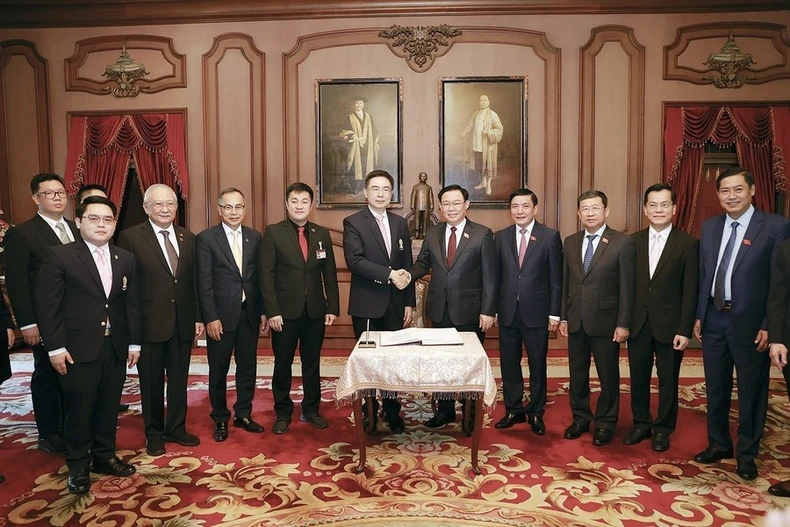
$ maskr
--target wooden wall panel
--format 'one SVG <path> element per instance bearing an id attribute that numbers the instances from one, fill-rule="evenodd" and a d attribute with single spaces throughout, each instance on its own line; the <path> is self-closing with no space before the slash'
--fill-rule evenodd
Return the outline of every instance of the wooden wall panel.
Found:
<path id="1" fill-rule="evenodd" d="M 619 196 L 625 198 L 623 214 L 618 213 L 614 227 L 627 232 L 636 232 L 641 224 L 641 199 L 644 162 L 645 48 L 636 40 L 632 28 L 621 26 L 599 26 L 592 30 L 590 39 L 581 49 L 580 95 L 581 99 L 580 154 L 579 187 L 580 191 L 611 183 L 620 187 Z M 613 134 L 615 142 L 607 142 L 607 135 L 616 123 L 608 122 L 596 123 L 596 116 L 616 115 L 624 109 L 622 99 L 602 96 L 596 83 L 596 75 L 600 65 L 597 59 L 607 43 L 615 43 L 620 47 L 627 66 L 627 77 L 623 77 L 627 84 L 619 90 L 627 94 L 624 120 L 619 121 L 627 130 L 619 130 L 620 136 L 625 139 L 624 144 L 617 140 L 617 134 Z M 625 153 L 623 174 L 605 174 L 606 167 L 618 166 L 616 161 L 596 162 L 595 156 L 598 133 L 615 157 L 621 148 Z M 611 110 L 596 108 L 596 104 L 611 105 Z"/>
<path id="2" fill-rule="evenodd" d="M 52 157 L 48 65 L 47 60 L 39 54 L 34 43 L 23 40 L 9 40 L 0 43 L 0 206 L 4 211 L 6 220 L 15 223 L 28 218 L 36 209 L 30 199 L 29 180 L 35 173 L 52 171 Z"/>
<path id="3" fill-rule="evenodd" d="M 265 117 L 264 113 L 265 87 L 265 54 L 256 47 L 251 36 L 239 33 L 227 33 L 215 37 L 213 46 L 203 57 L 204 144 L 206 175 L 206 212 L 207 226 L 216 222 L 215 198 L 221 189 L 231 185 L 249 189 L 246 202 L 257 206 L 248 206 L 245 223 L 263 231 L 265 220 L 261 204 L 265 203 L 266 179 L 264 157 Z M 245 146 L 241 150 L 247 157 L 243 160 L 236 149 L 228 149 L 229 143 L 245 142 Z M 250 120 L 231 121 L 241 107 L 247 112 Z M 230 61 L 233 67 L 225 68 L 226 61 Z"/>

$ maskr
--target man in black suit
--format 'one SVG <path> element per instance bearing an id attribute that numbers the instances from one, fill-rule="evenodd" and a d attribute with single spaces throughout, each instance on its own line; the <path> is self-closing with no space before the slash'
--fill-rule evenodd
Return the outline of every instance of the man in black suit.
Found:
<path id="1" fill-rule="evenodd" d="M 343 244 L 345 259 L 351 274 L 348 314 L 352 316 L 353 330 L 357 339 L 365 332 L 368 322 L 371 330 L 382 331 L 400 330 L 409 324 L 415 304 L 414 289 L 398 271 L 411 268 L 412 262 L 411 241 L 406 220 L 402 217 L 387 211 L 393 193 L 394 181 L 388 171 L 374 170 L 368 174 L 365 180 L 364 194 L 368 202 L 368 207 L 344 219 Z M 398 433 L 405 431 L 405 423 L 399 414 L 401 406 L 396 398 L 383 398 L 384 417 L 391 431 Z M 377 402 L 372 412 L 375 423 Z"/>
<path id="2" fill-rule="evenodd" d="M 629 363 L 631 382 L 631 406 L 634 422 L 633 428 L 623 441 L 627 446 L 636 444 L 652 435 L 652 448 L 656 451 L 666 451 L 670 446 L 669 436 L 674 432 L 677 420 L 679 375 L 684 352 L 692 333 L 698 292 L 699 243 L 697 239 L 673 227 L 672 220 L 675 213 L 675 192 L 668 184 L 658 183 L 648 188 L 644 195 L 644 213 L 651 226 L 639 231 L 632 236 L 636 254 L 636 282 L 633 320 L 628 345 Z M 650 412 L 650 385 L 655 353 L 659 398 L 658 411 L 654 420 Z"/>
<path id="3" fill-rule="evenodd" d="M 771 277 L 767 309 L 767 319 L 768 341 L 770 345 L 770 359 L 783 372 L 789 396 L 790 394 L 790 367 L 788 367 L 788 348 L 790 348 L 790 240 L 786 240 L 780 245 L 776 259 L 771 271 Z M 779 482 L 769 487 L 768 492 L 774 496 L 785 497 L 790 497 L 790 479 Z"/>
<path id="4" fill-rule="evenodd" d="M 634 300 L 635 253 L 631 237 L 607 226 L 606 219 L 609 215 L 608 198 L 601 190 L 588 190 L 577 198 L 578 216 L 585 229 L 566 238 L 565 244 L 560 334 L 569 338 L 570 399 L 574 422 L 565 430 L 565 439 L 576 439 L 589 430 L 590 423 L 594 420 L 596 425 L 593 444 L 600 447 L 611 441 L 617 420 L 619 407 L 619 347 L 629 336 Z M 594 417 L 590 407 L 590 356 L 594 359 L 600 381 L 601 389 Z"/>
<path id="5" fill-rule="evenodd" d="M 64 454 L 62 393 L 56 372 L 51 365 L 46 351 L 40 341 L 40 332 L 33 299 L 35 285 L 45 250 L 51 246 L 66 244 L 79 240 L 79 232 L 73 222 L 62 217 L 68 202 L 62 178 L 58 175 L 43 173 L 32 177 L 30 185 L 33 201 L 38 207 L 38 212 L 33 218 L 17 225 L 9 230 L 5 238 L 6 256 L 6 269 L 7 287 L 10 301 L 25 343 L 33 349 L 34 369 L 30 382 L 34 414 L 38 431 L 38 449 L 54 454 Z"/>
<path id="6" fill-rule="evenodd" d="M 328 422 L 319 412 L 320 398 L 320 353 L 326 327 L 332 325 L 339 314 L 339 298 L 336 267 L 331 238 L 326 228 L 308 221 L 308 217 L 314 205 L 312 188 L 299 181 L 288 186 L 285 193 L 288 218 L 278 223 L 267 226 L 263 236 L 259 268 L 264 307 L 272 332 L 272 343 L 275 359 L 272 387 L 276 417 L 272 430 L 276 435 L 285 433 L 291 421 L 294 404 L 290 397 L 292 375 L 291 370 L 296 348 L 299 343 L 304 391 L 300 419 L 319 429 L 328 428 Z"/>
<path id="7" fill-rule="evenodd" d="M 497 279 L 496 256 L 492 231 L 487 227 L 469 220 L 466 216 L 469 205 L 469 191 L 458 185 L 451 185 L 443 188 L 438 195 L 441 210 L 446 221 L 431 227 L 426 234 L 420 253 L 410 271 L 410 280 L 416 280 L 431 272 L 431 278 L 426 300 L 426 313 L 436 327 L 454 327 L 461 332 L 475 331 L 482 344 L 486 331 L 493 325 L 496 312 L 496 295 Z M 427 427 L 437 428 L 456 420 L 455 400 L 440 399 L 435 415 L 425 423 Z"/>
<path id="8" fill-rule="evenodd" d="M 530 189 L 522 188 L 512 192 L 509 199 L 511 217 L 515 224 L 496 232 L 495 239 L 500 281 L 498 310 L 499 340 L 505 415 L 494 427 L 503 429 L 528 420 L 533 432 L 540 436 L 546 434 L 543 416 L 547 398 L 547 358 L 549 330 L 556 330 L 559 323 L 560 303 L 562 292 L 562 244 L 559 232 L 535 221 L 539 199 Z M 524 382 L 521 366 L 522 344 L 526 349 L 530 375 L 530 400 L 525 408 L 523 404 Z"/>
<path id="9" fill-rule="evenodd" d="M 694 334 L 702 343 L 708 404 L 707 415 L 708 447 L 694 457 L 695 462 L 708 464 L 733 456 L 733 444 L 729 429 L 734 366 L 737 376 L 739 409 L 738 440 L 735 453 L 737 463 L 736 472 L 743 480 L 753 480 L 759 475 L 755 461 L 767 413 L 770 360 L 765 351 L 768 345 L 766 315 L 771 269 L 780 245 L 790 234 L 788 220 L 777 215 L 757 210 L 750 204 L 755 190 L 753 175 L 741 167 L 733 167 L 720 174 L 716 181 L 718 198 L 725 213 L 706 220 L 701 227 L 699 293 Z"/>
<path id="10" fill-rule="evenodd" d="M 256 375 L 258 334 L 264 335 L 268 326 L 266 318 L 262 313 L 262 303 L 257 269 L 262 236 L 258 231 L 242 225 L 245 214 L 245 198 L 240 190 L 232 187 L 219 192 L 217 209 L 222 222 L 197 234 L 196 242 L 198 273 L 198 289 L 208 337 L 207 346 L 209 369 L 209 396 L 212 408 L 211 417 L 215 425 L 213 437 L 218 443 L 228 438 L 227 424 L 231 414 L 226 403 L 227 378 L 231 358 L 235 349 L 237 401 L 234 405 L 234 426 L 253 433 L 261 433 L 265 429 L 251 418 Z"/>
<path id="11" fill-rule="evenodd" d="M 175 192 L 164 184 L 153 184 L 145 192 L 142 204 L 149 220 L 121 232 L 116 245 L 132 252 L 136 259 L 142 299 L 142 349 L 138 367 L 147 452 L 153 456 L 165 454 L 165 442 L 177 443 L 184 446 L 197 446 L 200 442 L 199 437 L 186 432 L 187 387 L 192 341 L 204 331 L 197 289 L 197 276 L 195 246 L 195 235 L 174 223 L 178 204 Z M 167 379 L 167 417 L 165 420 L 165 375 Z"/>
<path id="12" fill-rule="evenodd" d="M 46 252 L 36 285 L 35 300 L 42 340 L 54 368 L 60 375 L 59 380 L 64 392 L 66 461 L 69 471 L 67 486 L 71 494 L 83 494 L 90 490 L 89 471 L 121 477 L 129 476 L 135 472 L 134 466 L 123 462 L 115 454 L 118 409 L 127 366 L 134 367 L 140 355 L 141 321 L 139 290 L 134 255 L 108 244 L 114 232 L 117 208 L 111 201 L 101 197 L 89 197 L 77 207 L 76 221 L 83 240 L 72 244 L 53 246 Z"/>

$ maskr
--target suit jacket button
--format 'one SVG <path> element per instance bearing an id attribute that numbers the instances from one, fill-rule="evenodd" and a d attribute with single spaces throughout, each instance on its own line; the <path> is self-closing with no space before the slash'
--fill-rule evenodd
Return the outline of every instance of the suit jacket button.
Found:
<path id="1" fill-rule="evenodd" d="M 175 303 L 176 302 L 175 299 L 171 299 L 171 303 Z"/>
<path id="2" fill-rule="evenodd" d="M 177 283 L 179 281 L 176 279 L 174 279 L 174 283 Z"/>
<path id="3" fill-rule="evenodd" d="M 106 309 L 110 307 L 109 306 L 108 304 L 105 304 L 105 307 Z"/>
<path id="4" fill-rule="evenodd" d="M 648 287 L 648 292 L 652 292 L 652 287 Z"/>
<path id="5" fill-rule="evenodd" d="M 106 321 L 102 321 L 101 324 L 101 326 L 104 326 L 102 327 L 106 326 Z"/>

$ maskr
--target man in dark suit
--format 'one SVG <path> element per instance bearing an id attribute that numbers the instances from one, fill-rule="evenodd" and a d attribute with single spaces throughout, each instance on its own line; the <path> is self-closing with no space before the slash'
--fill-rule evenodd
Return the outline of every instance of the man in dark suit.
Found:
<path id="1" fill-rule="evenodd" d="M 72 495 L 87 493 L 90 488 L 89 472 L 124 477 L 135 473 L 135 467 L 120 460 L 115 454 L 118 407 L 126 373 L 126 362 L 133 368 L 140 355 L 141 319 L 139 291 L 134 255 L 110 245 L 116 221 L 116 206 L 103 197 L 89 197 L 77 207 L 76 221 L 83 240 L 72 244 L 53 246 L 46 252 L 36 285 L 35 300 L 42 340 L 54 369 L 59 373 L 64 395 L 66 461 L 69 471 L 67 486 Z"/>
<path id="2" fill-rule="evenodd" d="M 698 463 L 713 463 L 733 456 L 733 443 L 729 431 L 729 415 L 732 392 L 734 366 L 738 380 L 739 424 L 735 455 L 737 463 L 736 472 L 744 480 L 754 480 L 758 475 L 755 459 L 766 418 L 770 361 L 768 354 L 764 353 L 768 344 L 765 318 L 771 270 L 779 245 L 788 237 L 790 222 L 780 216 L 756 210 L 750 203 L 755 192 L 753 175 L 740 167 L 733 167 L 720 174 L 716 182 L 719 202 L 726 213 L 704 221 L 701 232 L 699 294 L 694 334 L 702 343 L 708 404 L 707 413 L 708 447 L 693 458 Z"/>
<path id="3" fill-rule="evenodd" d="M 386 211 L 393 193 L 394 181 L 388 171 L 374 170 L 368 174 L 365 180 L 364 194 L 368 202 L 368 207 L 344 219 L 343 244 L 345 259 L 351 274 L 348 312 L 351 316 L 355 336 L 358 340 L 369 324 L 371 330 L 382 331 L 400 330 L 410 322 L 415 301 L 414 288 L 398 270 L 411 268 L 412 262 L 411 241 L 406 220 L 402 217 Z M 391 431 L 398 433 L 405 431 L 405 423 L 399 414 L 401 406 L 396 398 L 383 398 L 384 417 Z M 375 423 L 377 402 L 372 412 Z"/>
<path id="4" fill-rule="evenodd" d="M 631 386 L 631 404 L 634 426 L 622 442 L 633 446 L 652 435 L 652 448 L 656 451 L 666 451 L 670 446 L 669 436 L 675 431 L 678 409 L 678 380 L 684 352 L 692 333 L 698 292 L 699 243 L 697 239 L 673 227 L 671 222 L 675 212 L 675 192 L 668 184 L 659 183 L 648 188 L 644 196 L 644 213 L 651 226 L 639 231 L 632 236 L 636 254 L 636 282 L 633 320 L 628 345 Z M 654 420 L 650 412 L 650 387 L 654 354 L 658 380 L 659 398 L 658 411 Z"/>
<path id="5" fill-rule="evenodd" d="M 790 394 L 790 367 L 788 367 L 788 348 L 790 348 L 790 240 L 786 240 L 780 245 L 776 259 L 771 271 L 771 277 L 766 316 L 767 321 L 768 339 L 770 346 L 770 359 L 783 372 L 789 396 Z M 769 487 L 768 492 L 774 496 L 785 497 L 790 497 L 790 479 L 779 482 Z"/>
<path id="6" fill-rule="evenodd" d="M 436 327 L 454 327 L 461 332 L 475 331 L 482 344 L 486 331 L 493 325 L 496 312 L 496 299 L 497 275 L 495 246 L 492 232 L 489 228 L 471 221 L 466 216 L 469 205 L 469 191 L 458 185 L 451 185 L 443 188 L 438 195 L 441 210 L 446 221 L 431 227 L 426 234 L 420 253 L 410 271 L 410 280 L 416 280 L 431 272 L 431 277 L 426 300 L 426 313 Z M 425 425 L 434 429 L 456 420 L 455 400 L 442 399 L 434 416 Z"/>
<path id="7" fill-rule="evenodd" d="M 228 438 L 227 424 L 231 414 L 226 403 L 227 378 L 231 357 L 235 350 L 237 399 L 234 405 L 234 426 L 253 433 L 261 433 L 265 429 L 251 418 L 257 366 L 257 345 L 259 332 L 262 336 L 267 328 L 266 316 L 262 314 L 262 302 L 258 277 L 258 269 L 261 235 L 258 231 L 242 225 L 245 214 L 245 198 L 240 190 L 232 187 L 219 192 L 217 209 L 221 219 L 221 224 L 209 228 L 197 235 L 196 242 L 198 273 L 198 289 L 208 337 L 207 346 L 209 369 L 209 396 L 212 408 L 211 417 L 215 425 L 213 437 L 218 443 Z"/>
<path id="8" fill-rule="evenodd" d="M 275 410 L 277 417 L 272 429 L 275 434 L 285 434 L 291 421 L 294 404 L 290 397 L 292 375 L 291 370 L 296 348 L 299 343 L 304 391 L 300 419 L 319 429 L 328 428 L 328 422 L 319 412 L 320 397 L 320 353 L 326 327 L 333 324 L 340 310 L 336 267 L 331 238 L 327 229 L 307 220 L 314 205 L 312 188 L 300 181 L 288 186 L 285 193 L 288 218 L 278 223 L 267 226 L 264 233 L 261 250 L 260 277 L 265 313 L 272 331 L 272 343 L 275 360 L 272 383 Z"/>
<path id="9" fill-rule="evenodd" d="M 597 425 L 592 444 L 602 446 L 611 441 L 617 420 L 619 407 L 619 347 L 629 337 L 634 299 L 635 253 L 631 237 L 607 226 L 606 219 L 609 214 L 608 199 L 601 190 L 588 190 L 577 198 L 578 216 L 585 229 L 566 238 L 565 244 L 560 334 L 569 338 L 570 399 L 574 422 L 565 430 L 565 439 L 577 439 L 588 430 L 593 419 Z M 594 359 L 600 382 L 601 388 L 594 417 L 590 407 L 590 356 Z"/>
<path id="10" fill-rule="evenodd" d="M 79 232 L 73 222 L 62 216 L 67 206 L 67 194 L 61 177 L 55 174 L 42 173 L 32 177 L 30 185 L 33 200 L 39 210 L 33 218 L 11 228 L 5 237 L 6 256 L 6 273 L 9 298 L 25 343 L 33 349 L 34 369 L 30 382 L 34 414 L 38 431 L 38 449 L 54 454 L 64 454 L 62 393 L 56 372 L 51 365 L 46 351 L 40 341 L 40 332 L 33 299 L 35 285 L 45 250 L 51 246 L 66 244 L 79 240 Z"/>
<path id="11" fill-rule="evenodd" d="M 186 432 L 187 386 L 192 341 L 204 331 L 197 289 L 197 276 L 195 246 L 195 235 L 174 223 L 177 207 L 177 198 L 174 191 L 166 185 L 153 184 L 145 192 L 142 204 L 149 220 L 121 232 L 116 245 L 132 252 L 136 259 L 142 299 L 142 349 L 138 367 L 147 452 L 153 456 L 165 454 L 165 442 L 173 442 L 185 446 L 197 446 L 200 442 L 199 437 Z M 167 416 L 166 420 L 164 397 L 165 375 L 167 379 Z"/>
<path id="12" fill-rule="evenodd" d="M 503 429 L 528 420 L 533 432 L 540 436 L 546 434 L 543 416 L 547 398 L 547 358 L 549 330 L 556 330 L 559 323 L 560 303 L 562 292 L 562 244 L 559 232 L 535 221 L 539 199 L 530 189 L 522 188 L 512 192 L 509 200 L 511 216 L 515 224 L 497 232 L 495 238 L 500 280 L 498 311 L 499 339 L 505 416 L 495 424 L 495 428 Z M 524 382 L 521 366 L 522 344 L 526 348 L 530 377 L 530 400 L 525 408 L 523 404 Z"/>

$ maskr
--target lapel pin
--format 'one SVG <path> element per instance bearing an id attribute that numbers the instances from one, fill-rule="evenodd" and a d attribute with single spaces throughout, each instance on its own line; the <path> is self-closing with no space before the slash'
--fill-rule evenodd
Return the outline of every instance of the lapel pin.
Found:
<path id="1" fill-rule="evenodd" d="M 743 239 L 743 244 L 749 246 L 752 244 L 751 240 L 745 239 Z"/>
<path id="2" fill-rule="evenodd" d="M 247 238 L 245 238 L 245 243 L 249 243 L 249 239 Z"/>
<path id="3" fill-rule="evenodd" d="M 609 242 L 609 240 L 607 238 L 603 237 L 602 236 L 601 240 L 603 243 L 608 244 Z"/>
<path id="4" fill-rule="evenodd" d="M 311 227 L 310 231 L 313 233 L 314 233 L 316 232 L 314 228 Z"/>
<path id="5" fill-rule="evenodd" d="M 464 234 L 463 232 L 463 237 L 469 239 L 469 234 L 465 232 Z"/>
<path id="6" fill-rule="evenodd" d="M 117 261 L 118 258 L 118 255 L 116 254 L 115 253 L 114 257 Z"/>
<path id="7" fill-rule="evenodd" d="M 319 241 L 319 250 L 323 250 L 322 243 L 323 242 Z"/>
<path id="8" fill-rule="evenodd" d="M 122 290 L 125 291 L 127 290 L 127 277 L 125 276 L 123 276 L 122 281 Z"/>
<path id="9" fill-rule="evenodd" d="M 530 241 L 537 241 L 536 237 L 532 235 L 530 237 Z"/>
<path id="10" fill-rule="evenodd" d="M 404 249 L 404 247 L 403 240 L 401 239 L 398 240 L 399 244 L 399 250 L 403 251 Z"/>

